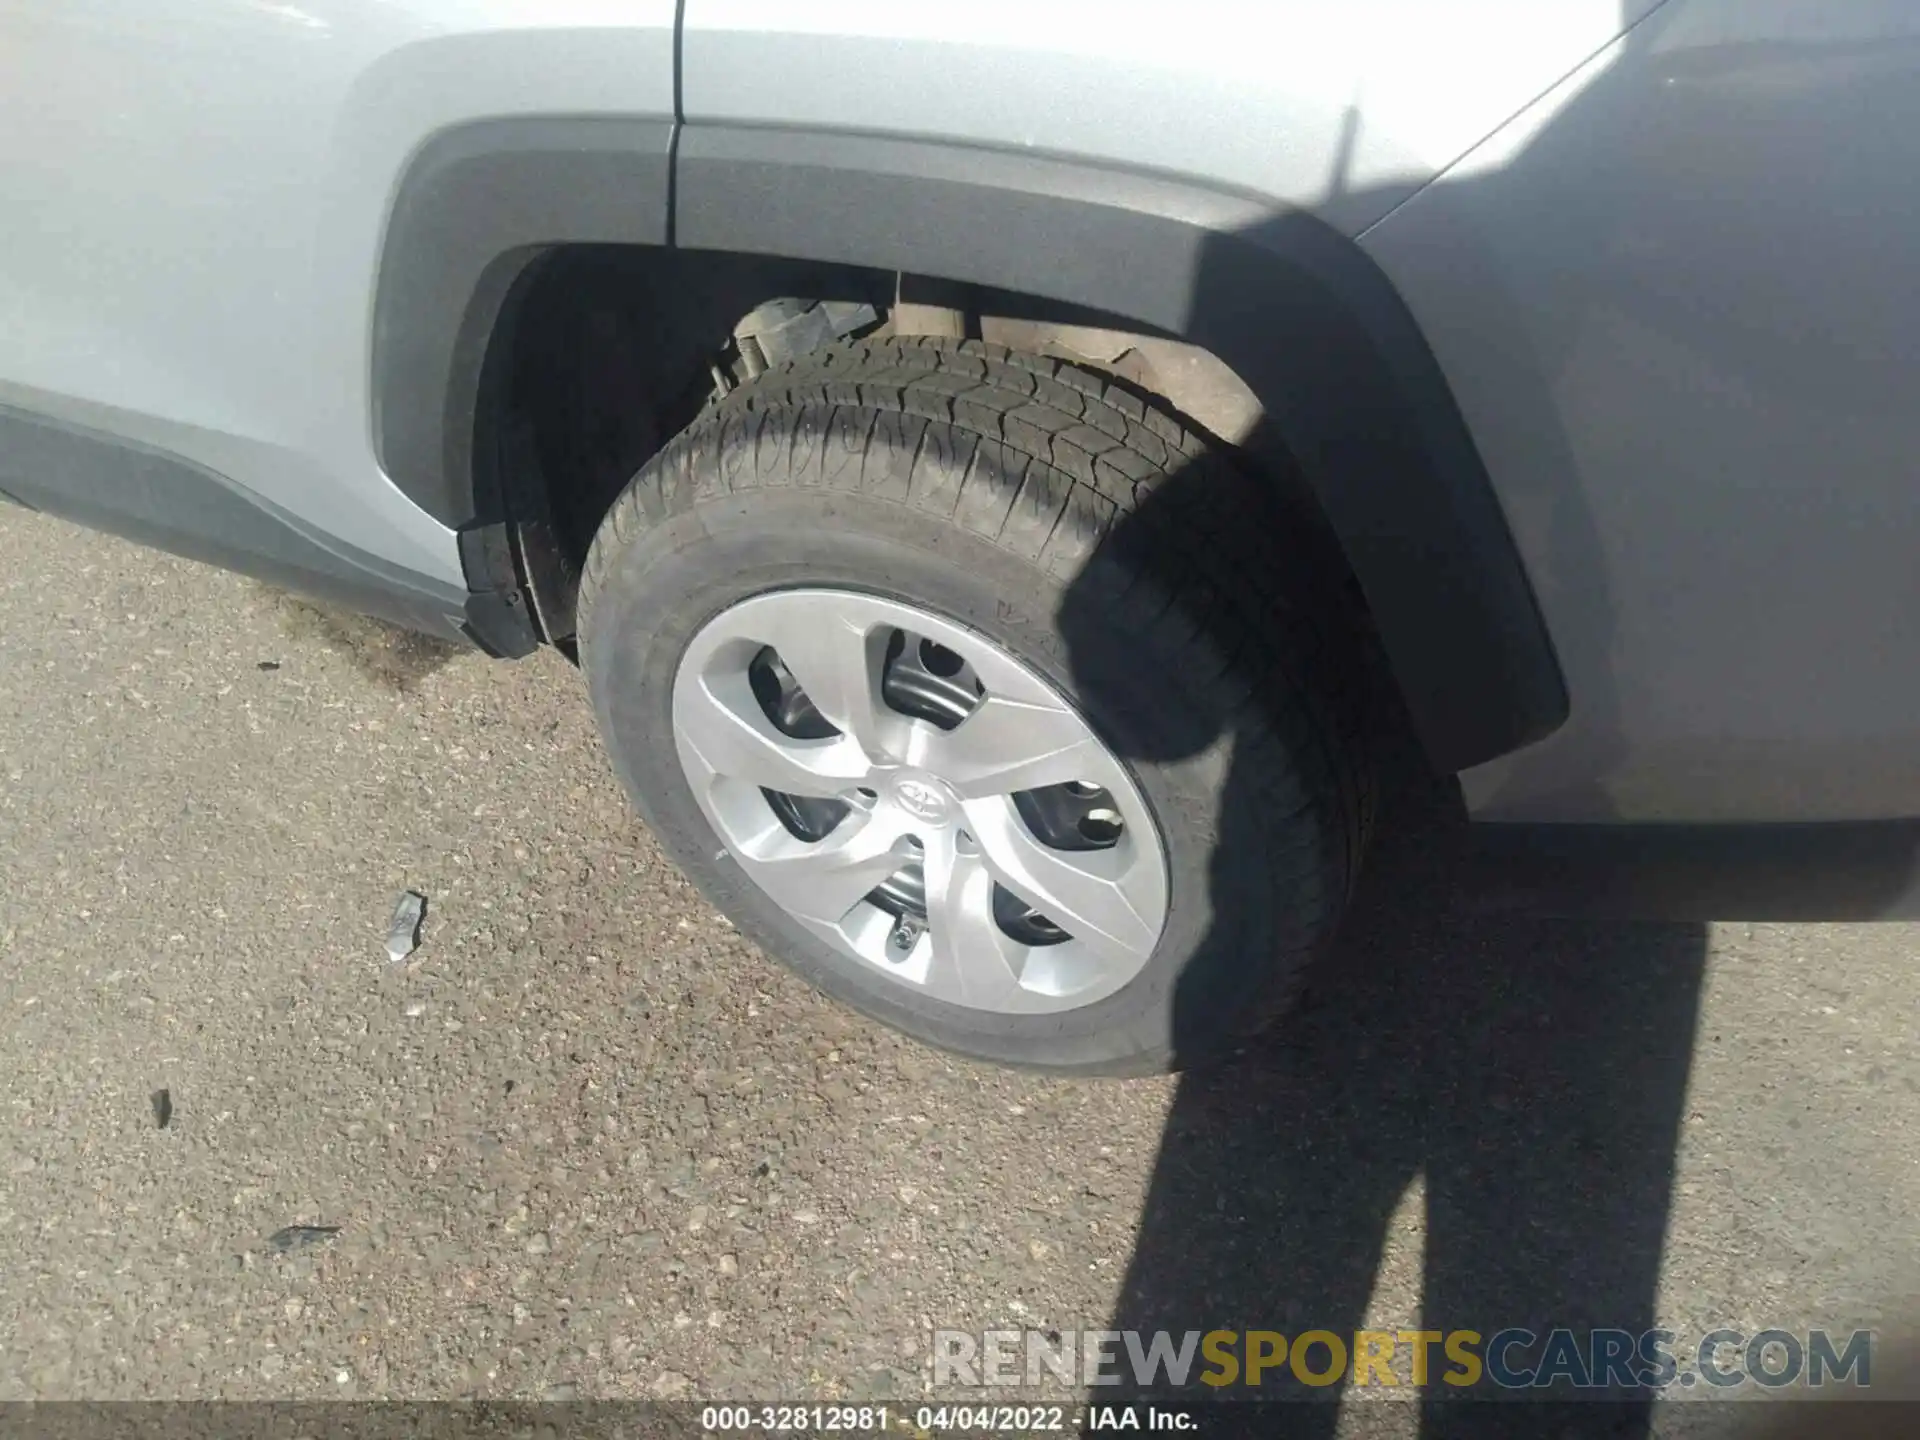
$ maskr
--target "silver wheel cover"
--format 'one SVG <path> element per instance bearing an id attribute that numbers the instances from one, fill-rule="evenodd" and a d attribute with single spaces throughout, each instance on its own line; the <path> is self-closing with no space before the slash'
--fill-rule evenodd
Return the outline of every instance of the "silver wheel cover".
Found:
<path id="1" fill-rule="evenodd" d="M 798 588 L 761 594 L 724 610 L 693 636 L 676 673 L 671 703 L 677 752 L 695 798 L 727 850 L 756 884 L 795 921 L 833 948 L 902 986 L 949 1003 L 1006 1015 L 1056 1012 L 1090 1004 L 1120 989 L 1146 966 L 1166 923 L 1169 890 L 1163 845 L 1151 815 L 1125 767 L 1053 685 L 988 637 L 917 607 L 859 592 Z M 886 696 L 889 654 L 912 669 L 930 655 L 969 687 L 971 709 L 953 727 L 897 709 Z M 776 724 L 754 682 L 766 679 L 769 649 L 832 734 L 799 739 Z M 781 796 L 840 803 L 846 812 L 818 839 L 798 833 L 775 803 Z M 1030 820 L 1040 800 L 1069 806 L 1090 797 L 1066 848 L 1042 838 Z M 903 888 L 923 897 L 923 911 L 893 898 Z"/>

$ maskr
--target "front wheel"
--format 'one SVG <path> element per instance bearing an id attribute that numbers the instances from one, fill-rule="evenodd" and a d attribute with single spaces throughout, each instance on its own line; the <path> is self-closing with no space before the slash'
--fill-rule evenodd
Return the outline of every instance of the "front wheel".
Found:
<path id="1" fill-rule="evenodd" d="M 734 393 L 645 467 L 613 507 L 593 545 L 582 588 L 582 659 L 600 723 L 622 780 L 669 853 L 740 930 L 829 994 L 929 1042 L 985 1059 L 1083 1073 L 1143 1073 L 1219 1053 L 1271 1015 L 1332 928 L 1352 881 L 1365 826 L 1364 766 L 1325 671 L 1330 648 L 1302 610 L 1273 592 L 1260 490 L 1131 393 L 1068 366 L 980 346 L 885 342 L 815 353 Z"/>

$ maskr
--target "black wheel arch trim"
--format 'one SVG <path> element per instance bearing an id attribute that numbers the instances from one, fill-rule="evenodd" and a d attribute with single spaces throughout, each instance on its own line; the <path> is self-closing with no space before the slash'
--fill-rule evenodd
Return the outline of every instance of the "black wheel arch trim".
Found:
<path id="1" fill-rule="evenodd" d="M 1553 648 L 1495 493 L 1437 362 L 1390 281 L 1354 242 L 1307 214 L 1173 180 L 1026 154 L 865 135 L 659 121 L 527 119 L 467 126 L 429 143 L 401 181 L 382 259 L 374 332 L 375 433 L 387 474 L 430 513 L 459 529 L 504 518 L 471 449 L 488 338 L 524 265 L 545 246 L 573 243 L 656 244 L 894 270 L 1003 290 L 1113 316 L 1212 350 L 1256 392 L 1271 418 L 1264 443 L 1281 443 L 1307 475 L 1366 595 L 1391 667 L 1428 758 L 1442 771 L 1462 770 L 1544 737 L 1565 722 L 1570 705 Z"/>
<path id="2" fill-rule="evenodd" d="M 667 242 L 673 123 L 668 119 L 536 118 L 479 122 L 443 132 L 423 146 L 402 174 L 389 215 L 375 295 L 371 357 L 374 441 L 377 457 L 389 477 L 424 510 L 455 530 L 503 519 L 501 497 L 487 492 L 487 465 L 474 465 L 475 424 L 492 336 L 521 275 L 551 245 L 590 243 L 663 245 Z"/>

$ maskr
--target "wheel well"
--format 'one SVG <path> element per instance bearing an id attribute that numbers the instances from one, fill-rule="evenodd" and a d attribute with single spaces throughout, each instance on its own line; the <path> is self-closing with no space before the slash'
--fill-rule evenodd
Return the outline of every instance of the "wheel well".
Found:
<path id="1" fill-rule="evenodd" d="M 1415 316 L 1365 249 L 1306 210 L 1268 207 L 1178 179 L 929 140 L 588 116 L 515 118 L 455 127 L 424 147 L 398 183 L 382 251 L 371 325 L 371 425 L 376 461 L 398 489 L 459 537 L 469 627 L 500 653 L 525 653 L 545 633 L 565 641 L 573 533 L 682 401 L 681 377 L 697 382 L 699 346 L 767 296 L 899 299 L 986 324 L 997 317 L 1187 343 L 1237 376 L 1268 411 L 1239 450 L 1279 484 L 1298 473 L 1338 542 L 1334 557 L 1357 578 L 1426 754 L 1440 770 L 1462 770 L 1544 737 L 1566 721 L 1570 704 L 1524 561 L 1471 433 Z M 629 297 L 594 324 L 629 333 L 634 378 L 656 377 L 666 389 L 634 399 L 575 379 L 593 369 L 568 349 L 605 293 Z M 602 418 L 606 393 L 648 418 L 614 418 L 602 436 L 619 465 L 566 460 L 551 487 L 541 467 L 559 416 Z M 903 268 L 977 286 L 959 303 L 888 288 Z M 1153 388 L 1223 435 L 1230 429 L 1156 370 Z M 1499 303 L 1498 287 L 1466 274 L 1459 303 Z M 572 508 L 553 518 L 550 487 Z"/>
<path id="2" fill-rule="evenodd" d="M 547 639 L 570 650 L 579 569 L 599 522 L 634 473 L 721 392 L 785 356 L 846 336 L 885 333 L 976 338 L 1105 370 L 1181 416 L 1285 491 L 1300 519 L 1322 535 L 1358 606 L 1363 604 L 1309 488 L 1289 468 L 1239 450 L 1263 420 L 1261 401 L 1226 364 L 1200 347 L 1093 312 L 1029 296 L 878 270 L 726 253 L 633 246 L 567 246 L 548 251 L 523 272 L 489 342 L 486 384 L 475 417 L 475 457 L 493 457 L 522 576 Z"/>

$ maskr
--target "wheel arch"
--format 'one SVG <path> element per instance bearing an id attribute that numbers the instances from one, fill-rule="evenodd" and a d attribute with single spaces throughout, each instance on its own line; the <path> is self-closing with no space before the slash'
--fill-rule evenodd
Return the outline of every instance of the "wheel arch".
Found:
<path id="1" fill-rule="evenodd" d="M 466 550 L 471 582 L 512 586 L 503 507 L 473 446 L 492 337 L 529 262 L 552 244 L 625 244 L 723 252 L 927 276 L 1110 316 L 1209 351 L 1246 383 L 1266 412 L 1249 448 L 1283 450 L 1309 481 L 1367 601 L 1403 700 L 1430 761 L 1445 772 L 1467 768 L 1546 736 L 1567 718 L 1568 696 L 1527 576 L 1480 458 L 1431 351 L 1393 286 L 1355 243 L 1309 214 L 1156 176 L 934 142 L 765 128 L 583 120 L 523 120 L 466 127 L 427 146 L 400 183 L 383 258 L 374 329 L 375 436 L 387 474 L 431 514 L 476 536 Z"/>

